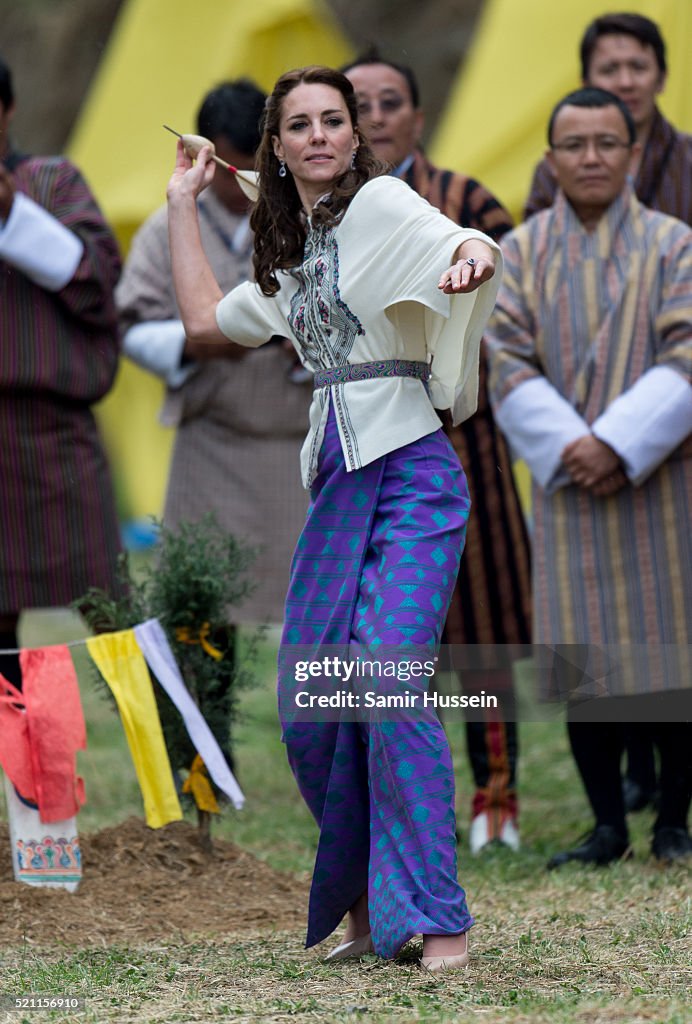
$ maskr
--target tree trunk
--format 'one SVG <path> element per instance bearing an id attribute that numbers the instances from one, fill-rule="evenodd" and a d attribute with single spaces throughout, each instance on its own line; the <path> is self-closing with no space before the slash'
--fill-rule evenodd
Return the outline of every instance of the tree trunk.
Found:
<path id="1" fill-rule="evenodd" d="M 197 808 L 199 845 L 203 852 L 209 856 L 213 856 L 213 849 L 211 833 L 211 813 Z"/>

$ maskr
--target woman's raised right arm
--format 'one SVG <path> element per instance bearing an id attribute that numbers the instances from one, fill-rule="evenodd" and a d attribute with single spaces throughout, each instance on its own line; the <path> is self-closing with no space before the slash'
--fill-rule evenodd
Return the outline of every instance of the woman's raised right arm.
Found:
<path id="1" fill-rule="evenodd" d="M 187 338 L 192 342 L 228 343 L 229 339 L 219 329 L 216 318 L 216 308 L 223 295 L 215 278 L 201 244 L 196 200 L 201 191 L 209 185 L 214 176 L 216 165 L 210 158 L 211 152 L 209 146 L 201 149 L 194 164 L 178 141 L 176 165 L 167 187 L 169 235 L 173 278 L 178 304 Z"/>

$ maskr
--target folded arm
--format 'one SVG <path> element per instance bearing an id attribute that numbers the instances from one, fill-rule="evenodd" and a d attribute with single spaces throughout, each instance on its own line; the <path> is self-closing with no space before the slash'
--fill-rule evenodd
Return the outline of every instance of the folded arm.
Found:
<path id="1" fill-rule="evenodd" d="M 636 485 L 642 483 L 692 432 L 692 388 L 688 380 L 673 368 L 661 365 L 651 368 L 629 389 L 612 402 L 592 426 L 594 435 L 616 452 L 630 481 Z"/>
<path id="2" fill-rule="evenodd" d="M 681 223 L 659 255 L 662 285 L 654 322 L 656 346 L 654 363 L 627 389 L 609 404 L 592 425 L 593 434 L 617 452 L 625 473 L 633 485 L 640 486 L 692 433 L 692 317 L 690 313 L 690 297 L 692 293 L 692 244 L 689 231 Z"/>
<path id="3" fill-rule="evenodd" d="M 536 350 L 535 339 L 538 329 L 522 283 L 522 261 L 519 243 L 511 234 L 502 241 L 505 260 L 505 276 L 485 340 L 490 370 L 489 384 L 491 400 L 498 425 L 507 437 L 515 454 L 524 460 L 538 484 L 550 492 L 573 481 L 563 462 L 563 454 L 572 443 L 590 434 L 589 426 L 584 419 L 544 375 Z"/>

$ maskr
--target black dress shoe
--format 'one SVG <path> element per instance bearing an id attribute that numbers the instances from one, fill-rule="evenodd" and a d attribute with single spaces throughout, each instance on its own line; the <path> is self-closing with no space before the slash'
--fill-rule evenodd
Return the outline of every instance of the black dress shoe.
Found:
<path id="1" fill-rule="evenodd" d="M 654 832 L 651 849 L 653 854 L 658 860 L 668 862 L 692 856 L 692 839 L 685 828 L 677 827 L 661 827 Z"/>
<path id="2" fill-rule="evenodd" d="M 610 826 L 600 825 L 593 830 L 581 845 L 554 855 L 549 861 L 547 866 L 549 870 L 556 868 L 570 861 L 575 861 L 600 865 L 605 865 L 615 860 L 627 859 L 632 855 L 628 840 Z"/>

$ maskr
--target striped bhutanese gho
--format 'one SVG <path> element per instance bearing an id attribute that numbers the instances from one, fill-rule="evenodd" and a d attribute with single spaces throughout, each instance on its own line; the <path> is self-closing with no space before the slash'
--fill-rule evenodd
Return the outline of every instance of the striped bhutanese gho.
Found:
<path id="1" fill-rule="evenodd" d="M 651 367 L 666 366 L 689 380 L 692 369 L 692 232 L 680 221 L 644 208 L 627 187 L 591 232 L 586 230 L 561 192 L 552 209 L 541 212 L 503 239 L 506 272 L 498 303 L 486 336 L 491 356 L 491 397 L 497 408 L 520 383 L 543 375 L 589 425 Z M 689 644 L 692 637 L 692 536 L 688 513 L 692 500 L 692 437 L 686 438 L 639 487 L 628 484 L 611 497 L 600 499 L 572 484 L 549 495 L 534 482 L 534 630 L 536 642 L 551 644 Z"/>
<path id="2" fill-rule="evenodd" d="M 229 609 L 230 623 L 282 622 L 292 552 L 305 520 L 307 495 L 295 470 L 305 433 L 312 394 L 311 382 L 293 383 L 287 376 L 294 360 L 277 342 L 246 351 L 242 359 L 217 358 L 200 360 L 181 387 L 167 390 L 162 420 L 177 427 L 168 481 L 163 519 L 168 529 L 177 530 L 182 521 L 199 521 L 212 509 L 221 527 L 256 550 L 252 568 L 253 590 L 242 603 Z M 140 322 L 172 320 L 179 317 L 171 270 L 166 207 L 155 212 L 135 235 L 116 294 L 123 330 Z M 251 274 L 251 233 L 240 243 L 233 241 L 244 217 L 230 212 L 209 188 L 199 197 L 200 233 L 204 250 L 220 289 L 226 293 Z"/>
<path id="3" fill-rule="evenodd" d="M 0 515 L 3 536 L 0 545 L 0 612 L 15 612 L 27 607 L 63 605 L 82 595 L 91 586 L 111 586 L 119 540 L 110 476 L 90 406 L 109 390 L 116 370 L 118 346 L 112 290 L 121 267 L 116 243 L 86 184 L 74 166 L 62 158 L 10 158 L 15 188 L 37 202 L 81 238 L 85 251 L 73 277 L 59 292 L 49 292 L 0 259 Z"/>

